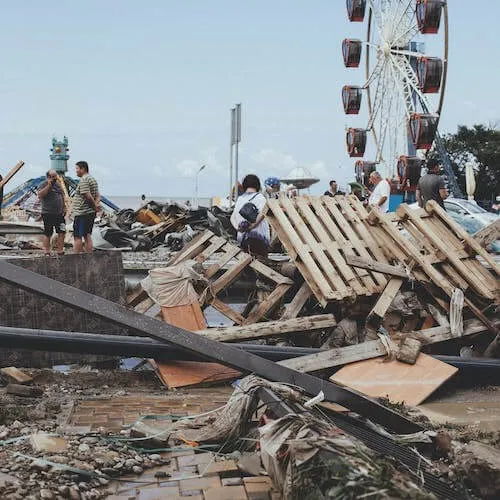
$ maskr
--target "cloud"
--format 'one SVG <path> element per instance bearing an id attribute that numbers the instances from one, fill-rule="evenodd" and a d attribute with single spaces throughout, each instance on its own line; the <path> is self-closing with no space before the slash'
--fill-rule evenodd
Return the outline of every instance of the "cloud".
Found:
<path id="1" fill-rule="evenodd" d="M 267 171 L 271 170 L 277 173 L 287 173 L 294 168 L 298 166 L 298 162 L 292 155 L 279 152 L 271 148 L 265 148 L 252 155 L 252 160 L 262 167 L 266 167 Z"/>
<path id="2" fill-rule="evenodd" d="M 200 162 L 195 161 L 186 159 L 187 160 L 183 160 L 175 165 L 175 169 L 180 173 L 182 177 L 194 177 L 197 172 L 201 166 Z"/>

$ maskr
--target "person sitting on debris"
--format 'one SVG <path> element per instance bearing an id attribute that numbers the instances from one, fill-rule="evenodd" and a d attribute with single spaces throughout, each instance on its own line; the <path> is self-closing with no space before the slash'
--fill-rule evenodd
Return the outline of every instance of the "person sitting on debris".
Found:
<path id="1" fill-rule="evenodd" d="M 231 222 L 233 226 L 238 232 L 237 239 L 241 248 L 252 255 L 267 257 L 270 245 L 270 232 L 269 225 L 263 214 L 263 210 L 266 204 L 266 198 L 261 192 L 261 186 L 259 178 L 256 175 L 250 174 L 244 178 L 242 187 L 244 191 L 237 199 L 233 213 L 231 217 Z M 248 212 L 254 212 L 256 216 L 255 220 L 252 222 L 244 217 Z"/>
<path id="2" fill-rule="evenodd" d="M 76 174 L 80 179 L 78 186 L 73 196 L 74 234 L 74 253 L 83 253 L 83 240 L 85 240 L 85 250 L 89 253 L 93 251 L 92 234 L 93 227 L 96 214 L 100 209 L 100 196 L 97 182 L 93 177 L 89 175 L 89 167 L 87 161 L 80 161 L 76 163 Z"/>
<path id="3" fill-rule="evenodd" d="M 324 195 L 327 196 L 333 197 L 339 195 L 345 195 L 345 193 L 341 191 L 338 190 L 337 184 L 335 180 L 331 180 L 329 183 L 330 187 L 330 189 L 326 191 L 325 191 Z"/>
<path id="4" fill-rule="evenodd" d="M 280 193 L 280 180 L 276 177 L 269 177 L 264 181 L 265 189 L 265 194 L 267 198 L 274 199 L 279 199 Z"/>
<path id="5" fill-rule="evenodd" d="M 388 212 L 389 208 L 390 188 L 389 182 L 385 179 L 384 180 L 378 171 L 374 171 L 370 174 L 369 181 L 370 179 L 370 184 L 374 186 L 374 188 L 370 195 L 368 202 L 370 206 L 374 207 L 378 210 L 383 213 Z"/>
<path id="6" fill-rule="evenodd" d="M 38 188 L 38 196 L 41 201 L 41 213 L 44 226 L 43 247 L 46 256 L 50 256 L 51 238 L 55 230 L 57 234 L 57 255 L 64 255 L 64 243 L 66 230 L 64 194 L 62 189 L 58 182 L 58 174 L 54 169 L 50 169 L 46 174 L 46 180 L 42 182 Z"/>
<path id="7" fill-rule="evenodd" d="M 444 201 L 448 195 L 444 183 L 444 179 L 439 174 L 441 166 L 439 160 L 435 158 L 432 158 L 427 161 L 427 173 L 421 177 L 417 185 L 416 196 L 419 207 L 423 207 L 429 200 L 434 200 L 445 210 Z"/>

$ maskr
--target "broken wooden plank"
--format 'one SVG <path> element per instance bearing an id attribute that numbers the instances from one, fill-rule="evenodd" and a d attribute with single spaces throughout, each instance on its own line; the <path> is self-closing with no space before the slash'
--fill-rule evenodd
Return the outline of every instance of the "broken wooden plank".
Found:
<path id="1" fill-rule="evenodd" d="M 378 299 L 375 305 L 369 313 L 366 322 L 378 327 L 379 325 L 400 289 L 404 280 L 400 278 L 391 278 L 385 288 L 383 292 Z"/>
<path id="2" fill-rule="evenodd" d="M 448 227 L 454 231 L 457 236 L 471 248 L 474 252 L 482 257 L 491 267 L 497 276 L 500 276 L 500 266 L 494 259 L 492 255 L 482 248 L 480 244 L 471 236 L 457 223 L 449 216 L 444 209 L 437 204 L 434 200 L 430 200 L 425 206 L 425 210 L 429 213 L 435 213 L 441 220 L 445 222 Z"/>
<path id="3" fill-rule="evenodd" d="M 347 365 L 333 375 L 330 380 L 359 391 L 369 396 L 374 397 L 388 398 L 392 402 L 415 406 L 421 403 L 431 394 L 457 372 L 459 369 L 425 354 L 420 354 L 415 364 L 411 365 L 397 360 L 387 361 L 374 359 L 357 362 Z"/>
<path id="4" fill-rule="evenodd" d="M 243 322 L 243 325 L 248 325 L 256 322 L 261 320 L 267 313 L 277 305 L 289 289 L 290 289 L 291 285 L 283 284 L 279 284 L 269 295 L 266 299 L 259 303 L 258 307 L 248 315 Z"/>
<path id="5" fill-rule="evenodd" d="M 381 356 L 385 356 L 387 353 L 383 343 L 379 340 L 373 340 L 350 346 L 323 351 L 319 353 L 278 362 L 279 364 L 298 371 L 305 372 L 311 372 L 332 367 L 345 365 L 352 362 L 374 358 Z M 433 344 L 450 340 L 457 338 L 452 335 L 449 326 L 439 326 L 424 330 L 411 332 L 404 335 L 418 338 L 425 345 Z M 486 331 L 488 329 L 478 320 L 469 320 L 464 322 L 464 332 L 463 337 L 472 335 Z"/>
<path id="6" fill-rule="evenodd" d="M 17 368 L 12 366 L 13 367 L 5 367 L 0 369 L 0 372 L 5 375 L 10 377 L 20 384 L 30 384 L 34 379 Z"/>
<path id="7" fill-rule="evenodd" d="M 273 281 L 277 284 L 285 284 L 292 285 L 294 284 L 293 280 L 289 278 L 284 276 L 258 260 L 254 259 L 249 265 L 253 270 L 267 278 Z"/>
<path id="8" fill-rule="evenodd" d="M 486 247 L 495 241 L 500 239 L 500 218 L 485 227 L 473 235 L 474 240 L 478 242 L 482 247 Z"/>
<path id="9" fill-rule="evenodd" d="M 19 161 L 3 178 L 0 182 L 0 189 L 2 189 L 9 181 L 24 165 L 24 161 Z"/>
<path id="10" fill-rule="evenodd" d="M 295 334 L 308 333 L 314 331 L 319 331 L 332 328 L 336 325 L 335 317 L 331 314 L 318 315 L 284 320 L 283 319 L 252 324 L 241 326 L 210 328 L 196 331 L 196 333 L 216 341 L 223 342 L 227 342 L 260 338 L 274 335 Z"/>
<path id="11" fill-rule="evenodd" d="M 19 396 L 28 397 L 37 397 L 41 396 L 44 392 L 42 388 L 33 386 L 29 386 L 18 384 L 11 383 L 7 385 L 6 390 L 7 393 Z"/>
<path id="12" fill-rule="evenodd" d="M 288 320 L 297 317 L 306 303 L 313 294 L 307 282 L 304 282 L 301 287 L 286 308 L 284 313 L 281 318 L 283 320 Z"/>
<path id="13" fill-rule="evenodd" d="M 402 268 L 379 262 L 365 258 L 359 257 L 352 254 L 345 254 L 345 258 L 347 263 L 352 266 L 370 270 L 376 272 L 402 278 L 408 279 L 410 277 Z"/>

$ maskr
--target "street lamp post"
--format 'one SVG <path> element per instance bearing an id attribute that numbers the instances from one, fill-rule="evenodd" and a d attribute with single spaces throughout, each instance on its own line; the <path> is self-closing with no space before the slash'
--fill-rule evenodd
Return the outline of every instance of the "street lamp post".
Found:
<path id="1" fill-rule="evenodd" d="M 194 207 L 192 207 L 198 209 L 198 177 L 201 172 L 201 171 L 205 169 L 206 165 L 202 165 L 197 172 L 195 176 L 195 194 Z"/>

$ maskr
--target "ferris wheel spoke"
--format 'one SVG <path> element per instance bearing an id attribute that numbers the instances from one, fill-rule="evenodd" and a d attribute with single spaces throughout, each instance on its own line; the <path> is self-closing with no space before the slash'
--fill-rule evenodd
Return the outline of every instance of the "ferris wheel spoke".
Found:
<path id="1" fill-rule="evenodd" d="M 381 40 L 384 41 L 383 30 L 384 23 L 384 19 L 383 12 L 380 5 L 373 0 L 368 0 L 369 6 L 373 14 L 374 23 L 377 29 L 378 34 Z"/>
<path id="2" fill-rule="evenodd" d="M 412 38 L 419 32 L 418 23 L 417 25 L 416 19 L 412 19 L 412 22 L 403 29 L 401 33 L 396 36 L 393 41 L 392 46 L 397 46 L 401 44 L 407 45 Z"/>
<path id="3" fill-rule="evenodd" d="M 384 62 L 380 71 L 375 92 L 374 101 L 372 106 L 371 113 L 368 124 L 367 129 L 371 130 L 380 110 L 383 103 L 383 98 L 386 91 L 387 93 L 387 87 L 384 86 L 384 82 L 386 73 L 387 73 L 388 65 Z"/>
<path id="4" fill-rule="evenodd" d="M 409 27 L 408 25 L 414 17 L 415 9 L 416 3 L 415 5 L 415 0 L 407 0 L 405 8 L 401 12 L 400 17 L 396 20 L 395 25 L 396 27 L 401 25 L 406 27 L 405 30 Z M 406 3 L 402 1 L 398 5 L 403 5 Z M 406 22 L 404 22 L 405 20 L 406 18 Z"/>
<path id="5" fill-rule="evenodd" d="M 424 93 L 420 89 L 417 76 L 410 63 L 407 58 L 401 58 L 402 60 L 404 70 L 405 70 L 408 82 L 412 90 L 418 97 L 424 112 L 429 113 L 432 108 L 427 98 Z"/>

